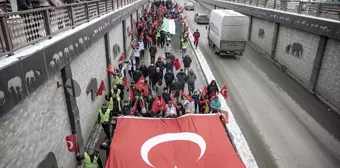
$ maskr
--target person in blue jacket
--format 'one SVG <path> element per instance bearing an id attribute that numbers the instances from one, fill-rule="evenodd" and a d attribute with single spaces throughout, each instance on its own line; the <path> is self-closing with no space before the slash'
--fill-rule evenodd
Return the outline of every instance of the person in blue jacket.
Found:
<path id="1" fill-rule="evenodd" d="M 218 97 L 216 95 L 212 100 L 210 104 L 210 107 L 212 111 L 212 113 L 218 113 L 218 112 L 221 107 L 221 103 Z"/>

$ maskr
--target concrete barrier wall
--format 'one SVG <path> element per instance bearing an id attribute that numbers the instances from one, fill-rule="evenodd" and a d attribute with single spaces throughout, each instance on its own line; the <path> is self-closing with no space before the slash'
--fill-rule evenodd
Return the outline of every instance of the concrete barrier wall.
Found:
<path id="1" fill-rule="evenodd" d="M 266 21 L 258 18 L 252 18 L 251 34 L 250 41 L 251 41 L 256 45 L 260 47 L 266 54 L 270 55 L 271 53 L 271 45 L 267 45 L 272 43 L 274 34 L 275 24 L 276 23 Z M 263 30 L 263 34 L 261 35 L 260 36 L 260 31 Z"/>
<path id="2" fill-rule="evenodd" d="M 82 129 L 82 135 L 84 142 L 87 142 L 93 127 L 96 121 L 95 119 L 98 117 L 98 113 L 96 113 L 101 106 L 105 99 L 104 96 L 95 97 L 94 101 L 92 101 L 91 94 L 87 89 L 92 79 L 96 79 L 99 85 L 101 80 L 103 80 L 105 84 L 106 88 L 108 88 L 107 73 L 106 57 L 104 39 L 103 37 L 96 42 L 86 49 L 87 50 L 78 57 L 78 58 L 71 62 L 71 68 L 74 80 L 77 81 L 82 89 L 81 96 L 77 97 L 76 101 L 79 109 L 80 123 Z M 95 95 L 97 93 L 91 93 Z"/>
<path id="3" fill-rule="evenodd" d="M 111 30 L 110 30 L 109 34 L 110 48 L 109 46 L 110 52 L 111 61 L 112 60 L 118 60 L 121 55 L 124 51 L 123 44 L 123 28 L 122 23 L 120 23 L 116 26 Z M 118 65 L 117 61 L 113 61 L 114 66 L 115 66 L 117 69 Z"/>
<path id="4" fill-rule="evenodd" d="M 316 90 L 315 91 L 338 108 L 340 107 L 340 53 L 340 41 L 337 41 L 333 39 L 329 39 L 327 43 L 326 50 L 323 59 L 320 72 L 316 86 Z"/>
<path id="5" fill-rule="evenodd" d="M 252 16 L 251 32 L 250 37 L 250 42 L 255 46 L 263 51 L 267 55 L 268 55 L 278 63 L 308 89 L 312 91 L 324 101 L 332 106 L 337 112 L 340 107 L 340 69 L 338 65 L 340 64 L 340 41 L 327 37 L 319 35 L 292 27 L 288 25 L 280 24 L 279 21 L 283 18 L 278 18 L 278 22 L 271 21 L 267 21 L 265 17 L 261 18 Z M 225 8 L 202 2 L 204 1 L 198 1 L 202 7 L 209 11 L 215 9 Z M 302 49 L 299 55 L 295 54 L 292 50 L 299 50 L 301 47 Z M 226 5 L 225 7 L 232 10 L 235 5 Z M 263 36 L 259 36 L 260 28 L 264 31 Z M 325 51 L 321 48 L 326 44 Z M 275 38 L 277 37 L 276 44 L 274 47 Z M 321 60 L 321 67 L 317 67 Z M 242 9 L 242 7 L 238 7 L 236 10 Z M 276 23 L 278 27 L 276 35 Z M 304 24 L 309 24 L 306 20 Z M 318 26 L 318 25 L 313 24 L 311 26 Z M 322 38 L 327 40 L 321 41 Z M 275 53 L 271 53 L 273 49 Z M 290 45 L 289 49 L 286 48 Z"/>
<path id="6" fill-rule="evenodd" d="M 102 79 L 105 83 L 106 92 L 108 92 L 107 56 L 116 65 L 117 60 L 124 50 L 123 45 L 123 28 L 122 21 L 125 20 L 131 28 L 131 16 L 136 15 L 136 10 L 148 1 L 141 0 L 133 5 L 100 17 L 90 22 L 56 36 L 50 40 L 47 40 L 33 46 L 28 47 L 16 52 L 14 56 L 1 60 L 0 65 L 0 116 L 0 168 L 19 167 L 40 168 L 45 168 L 48 161 L 48 167 L 60 167 L 69 168 L 76 167 L 76 157 L 75 153 L 68 152 L 65 137 L 73 133 L 77 134 L 80 151 L 82 152 L 97 118 L 99 108 L 104 101 L 104 95 L 92 98 L 89 89 L 97 89 Z M 57 88 L 57 82 L 62 83 L 67 79 L 73 79 L 80 85 L 81 93 L 79 97 L 70 97 L 66 99 L 67 95 L 63 87 Z M 54 156 L 56 161 L 51 163 L 50 156 Z M 114 44 L 120 49 L 114 53 Z M 126 49 L 131 51 L 129 41 Z M 108 38 L 106 43 L 104 36 L 108 33 Z M 52 154 L 46 159 L 47 154 L 51 152 Z M 94 83 L 92 79 L 96 79 L 98 84 Z M 106 44 L 108 49 L 106 54 Z"/>
<path id="7" fill-rule="evenodd" d="M 318 47 L 319 40 L 319 36 L 308 33 L 295 29 L 286 26 L 280 25 L 277 42 L 276 49 L 275 58 L 280 64 L 285 66 L 290 72 L 300 80 L 303 84 L 308 85 L 310 80 L 314 61 Z M 302 54 L 298 56 L 296 54 L 297 52 L 294 53 L 292 52 L 296 46 L 293 46 L 294 44 L 301 45 L 302 49 Z M 285 52 L 289 44 L 291 46 L 289 52 Z M 271 46 L 271 42 L 266 45 Z"/>

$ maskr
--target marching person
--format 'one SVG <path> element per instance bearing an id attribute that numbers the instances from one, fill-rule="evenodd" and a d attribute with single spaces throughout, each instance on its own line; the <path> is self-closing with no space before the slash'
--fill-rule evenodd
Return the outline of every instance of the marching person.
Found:
<path id="1" fill-rule="evenodd" d="M 132 77 L 132 73 L 133 75 L 134 70 L 136 70 L 136 60 L 132 57 L 134 56 L 131 56 L 128 62 L 128 72 L 130 76 L 131 79 Z"/>
<path id="2" fill-rule="evenodd" d="M 144 77 L 144 78 L 148 77 L 149 73 L 148 72 L 148 67 L 146 66 L 144 62 L 142 62 L 140 68 L 139 69 L 142 73 Z"/>
<path id="3" fill-rule="evenodd" d="M 91 147 L 82 155 L 78 153 L 77 152 L 77 157 L 76 157 L 78 161 L 85 160 L 83 161 L 84 165 L 84 168 L 103 168 L 103 165 L 100 158 L 99 152 L 94 150 L 95 149 Z"/>
<path id="4" fill-rule="evenodd" d="M 126 116 L 129 115 L 130 115 L 131 105 L 128 100 L 124 100 L 123 106 L 122 109 L 122 115 Z"/>
<path id="5" fill-rule="evenodd" d="M 218 94 L 219 93 L 219 89 L 217 85 L 215 80 L 212 80 L 210 84 L 209 84 L 207 88 L 208 92 L 208 94 L 209 96 L 213 94 L 213 93 Z"/>
<path id="6" fill-rule="evenodd" d="M 172 49 L 171 45 L 169 41 L 167 41 L 165 45 L 164 51 L 165 49 L 165 55 L 166 59 L 169 59 L 169 57 L 172 51 Z"/>
<path id="7" fill-rule="evenodd" d="M 197 48 L 200 35 L 198 28 L 195 33 L 194 31 L 193 37 L 194 35 L 194 43 L 196 50 Z"/>
<path id="8" fill-rule="evenodd" d="M 169 88 L 168 91 L 168 93 L 171 93 L 172 90 L 171 85 L 173 82 L 175 77 L 171 70 L 167 70 L 167 71 L 164 76 L 165 83 L 167 88 Z"/>
<path id="9" fill-rule="evenodd" d="M 200 94 L 199 96 L 198 91 L 194 91 L 193 95 L 190 97 L 194 99 L 194 113 L 199 113 L 197 112 L 199 100 Z"/>
<path id="10" fill-rule="evenodd" d="M 189 55 L 185 55 L 183 59 L 184 72 L 185 74 L 189 73 L 187 72 L 189 69 L 191 65 L 192 61 L 191 57 Z"/>
<path id="11" fill-rule="evenodd" d="M 162 48 L 163 48 L 165 43 L 166 37 L 165 33 L 162 29 L 160 32 L 160 38 L 161 42 L 160 43 Z"/>
<path id="12" fill-rule="evenodd" d="M 102 104 L 102 106 L 99 110 L 98 117 L 98 123 L 100 123 L 101 124 L 105 134 L 106 134 L 107 138 L 110 139 L 111 139 L 110 132 L 110 120 L 112 116 L 111 109 L 107 107 L 107 105 L 106 104 Z"/>
<path id="13" fill-rule="evenodd" d="M 133 81 L 135 81 L 137 83 L 139 79 L 143 76 L 143 73 L 138 69 L 134 71 L 133 74 Z"/>
<path id="14" fill-rule="evenodd" d="M 151 45 L 151 48 L 150 46 L 149 51 L 151 59 L 151 63 L 154 64 L 155 62 L 155 57 L 157 52 L 157 48 L 153 45 Z"/>
<path id="15" fill-rule="evenodd" d="M 186 54 L 187 50 L 188 45 L 187 47 L 188 43 L 187 45 L 187 41 L 184 37 L 182 40 L 181 46 L 182 52 L 182 56 L 183 58 Z"/>
<path id="16" fill-rule="evenodd" d="M 143 39 L 141 39 L 138 46 L 139 46 L 140 52 L 140 56 L 142 60 L 144 57 L 144 53 L 145 47 Z"/>
<path id="17" fill-rule="evenodd" d="M 180 69 L 180 73 L 179 71 L 176 76 L 180 84 L 180 90 L 184 91 L 185 83 L 187 78 L 185 73 L 184 73 L 183 69 Z M 182 98 L 183 100 L 183 96 L 181 96 Z"/>
<path id="18" fill-rule="evenodd" d="M 218 111 L 219 111 L 221 107 L 221 103 L 218 97 L 219 96 L 214 96 L 213 95 L 212 100 L 210 104 L 210 106 L 212 113 L 218 113 Z"/>
<path id="19" fill-rule="evenodd" d="M 190 69 L 190 70 L 187 76 L 187 81 L 186 79 L 188 86 L 188 91 L 190 97 L 191 95 L 195 89 L 195 82 L 197 78 L 197 77 L 194 71 L 192 70 L 194 69 Z"/>
<path id="20" fill-rule="evenodd" d="M 164 63 L 160 57 L 158 57 L 158 59 L 155 65 L 157 66 L 155 67 L 158 67 L 162 73 L 164 72 L 165 64 Z"/>
<path id="21" fill-rule="evenodd" d="M 172 91 L 173 93 L 176 92 L 174 96 L 175 97 L 177 102 L 179 102 L 179 98 L 181 87 L 181 83 L 179 82 L 177 77 L 176 76 L 171 86 Z"/>
<path id="22" fill-rule="evenodd" d="M 121 73 L 117 72 L 119 73 L 116 73 L 115 84 L 116 84 L 118 89 L 121 90 L 120 97 L 122 100 L 124 97 L 124 78 Z"/>
<path id="23" fill-rule="evenodd" d="M 136 65 L 136 67 L 138 67 L 140 62 L 140 51 L 138 45 L 134 50 L 134 54 Z"/>
<path id="24" fill-rule="evenodd" d="M 153 80 L 156 76 L 157 74 L 156 69 L 157 67 L 151 62 L 150 66 L 148 67 L 149 79 L 149 83 L 152 87 L 153 86 L 157 83 L 153 83 L 154 80 Z"/>

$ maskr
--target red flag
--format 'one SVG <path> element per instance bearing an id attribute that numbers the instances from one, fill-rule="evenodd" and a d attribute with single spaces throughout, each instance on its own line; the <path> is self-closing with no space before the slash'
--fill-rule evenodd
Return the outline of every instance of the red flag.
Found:
<path id="1" fill-rule="evenodd" d="M 132 35 L 134 30 L 132 28 L 129 32 L 128 30 L 128 36 L 131 36 Z"/>
<path id="2" fill-rule="evenodd" d="M 176 70 L 178 70 L 182 67 L 181 66 L 180 62 L 178 58 L 176 58 L 173 62 L 173 64 Z"/>
<path id="3" fill-rule="evenodd" d="M 157 113 L 161 107 L 161 101 L 157 95 L 152 105 L 152 111 L 155 113 Z"/>
<path id="4" fill-rule="evenodd" d="M 124 77 L 124 86 L 127 87 L 128 86 L 128 82 L 127 77 Z"/>
<path id="5" fill-rule="evenodd" d="M 129 92 L 129 99 L 131 102 L 134 98 L 133 89 L 134 88 L 130 87 Z"/>
<path id="6" fill-rule="evenodd" d="M 187 27 L 186 25 L 185 30 L 188 31 L 188 26 Z"/>
<path id="7" fill-rule="evenodd" d="M 164 111 L 165 109 L 165 112 L 168 108 L 167 104 L 166 104 L 164 99 L 163 96 L 159 96 L 161 97 L 161 108 L 162 106 Z"/>
<path id="8" fill-rule="evenodd" d="M 135 38 L 132 42 L 131 40 L 131 46 L 132 48 L 136 48 L 136 45 L 137 43 Z"/>
<path id="9" fill-rule="evenodd" d="M 69 153 L 70 152 L 77 152 L 78 147 L 77 144 L 76 134 L 73 134 L 65 137 Z"/>
<path id="10" fill-rule="evenodd" d="M 137 107 L 137 102 L 139 101 L 135 101 L 134 105 L 131 109 L 130 111 L 130 115 L 134 115 L 135 112 Z"/>
<path id="11" fill-rule="evenodd" d="M 101 82 L 96 94 L 96 96 L 98 96 L 102 95 L 102 93 L 105 89 L 104 81 L 102 79 Z"/>
<path id="12" fill-rule="evenodd" d="M 107 68 L 107 71 L 112 74 L 113 72 L 112 67 L 112 63 L 110 62 Z"/>
<path id="13" fill-rule="evenodd" d="M 153 23 L 154 26 L 158 26 L 158 20 L 155 20 Z"/>
<path id="14" fill-rule="evenodd" d="M 146 83 L 142 88 L 143 92 L 143 96 L 148 96 L 149 95 L 149 91 L 148 86 Z"/>
<path id="15" fill-rule="evenodd" d="M 141 38 L 143 38 L 144 34 L 144 32 L 141 32 L 140 37 Z"/>
<path id="16" fill-rule="evenodd" d="M 123 52 L 120 57 L 119 56 L 118 62 L 123 61 L 124 61 L 125 57 L 125 53 Z"/>
<path id="17" fill-rule="evenodd" d="M 145 82 L 144 76 L 141 76 L 137 82 L 136 84 L 136 88 L 138 91 L 142 91 L 144 85 L 146 85 Z"/>
<path id="18" fill-rule="evenodd" d="M 114 143 L 111 143 L 109 156 L 107 162 L 106 168 L 125 168 L 129 167 L 138 168 L 151 168 L 149 167 L 166 168 L 182 167 L 191 168 L 245 168 L 245 166 L 240 158 L 237 154 L 224 129 L 221 125 L 220 119 L 218 114 L 213 115 L 190 115 L 177 118 L 167 119 L 153 118 L 155 119 L 125 117 L 117 118 L 117 125 L 114 137 Z M 125 131 L 128 127 L 129 131 Z"/>
<path id="19" fill-rule="evenodd" d="M 177 91 L 176 91 L 171 95 L 170 99 L 171 98 L 172 105 L 175 106 L 176 109 L 180 109 L 179 108 L 176 102 L 174 97 Z"/>
<path id="20" fill-rule="evenodd" d="M 201 98 L 203 98 L 203 100 L 208 92 L 207 87 L 205 85 L 204 88 L 201 94 Z"/>
<path id="21" fill-rule="evenodd" d="M 224 85 L 220 91 L 220 93 L 225 99 L 229 96 L 227 95 L 228 91 L 226 85 Z"/>
<path id="22" fill-rule="evenodd" d="M 190 102 L 193 102 L 195 100 L 189 96 L 182 91 L 180 91 L 181 96 L 182 96 L 187 100 Z"/>
<path id="23" fill-rule="evenodd" d="M 228 117 L 228 112 L 223 110 L 220 110 L 220 112 L 222 115 L 222 121 L 224 124 L 228 124 L 229 123 L 228 119 L 229 115 Z"/>
<path id="24" fill-rule="evenodd" d="M 157 57 L 160 58 L 164 63 L 166 61 L 165 57 L 161 56 Z"/>
<path id="25" fill-rule="evenodd" d="M 147 41 L 151 43 L 152 43 L 152 38 L 148 36 L 146 36 Z"/>

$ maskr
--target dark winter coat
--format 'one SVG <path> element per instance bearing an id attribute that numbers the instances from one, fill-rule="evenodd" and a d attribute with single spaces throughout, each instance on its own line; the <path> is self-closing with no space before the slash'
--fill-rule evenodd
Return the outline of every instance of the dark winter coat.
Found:
<path id="1" fill-rule="evenodd" d="M 144 66 L 146 65 L 141 65 L 139 68 L 139 69 L 142 73 L 145 78 L 149 76 L 148 67 Z"/>
<path id="2" fill-rule="evenodd" d="M 165 72 L 164 78 L 165 82 L 167 85 L 172 83 L 174 79 L 174 74 L 170 72 L 170 74 L 168 71 L 166 74 Z"/>
<path id="3" fill-rule="evenodd" d="M 208 96 L 209 95 L 213 93 L 219 92 L 219 89 L 217 85 L 214 85 L 214 86 L 210 84 L 209 84 L 207 88 L 208 92 Z"/>
<path id="4" fill-rule="evenodd" d="M 152 78 L 156 75 L 156 69 L 157 67 L 153 65 L 152 67 L 151 64 L 148 68 L 149 77 Z"/>
<path id="5" fill-rule="evenodd" d="M 192 62 L 192 60 L 190 56 L 185 56 L 183 60 L 183 64 L 185 68 L 189 68 Z"/>
<path id="6" fill-rule="evenodd" d="M 177 91 L 175 95 L 175 97 L 178 97 L 180 93 L 179 92 L 181 88 L 181 85 L 179 81 L 174 81 L 171 86 L 173 92 Z"/>
<path id="7" fill-rule="evenodd" d="M 133 79 L 136 83 L 138 81 L 143 74 L 142 73 L 140 70 L 137 70 L 133 72 Z"/>
<path id="8" fill-rule="evenodd" d="M 150 56 L 155 56 L 157 52 L 157 48 L 155 46 L 151 46 L 149 49 Z"/>
<path id="9" fill-rule="evenodd" d="M 180 84 L 183 85 L 185 84 L 186 80 L 186 74 L 184 72 L 181 72 L 177 73 L 176 77 L 177 77 Z"/>
<path id="10" fill-rule="evenodd" d="M 159 60 L 158 60 L 155 65 L 157 67 L 159 67 L 161 72 L 163 72 L 165 65 L 163 61 Z"/>

